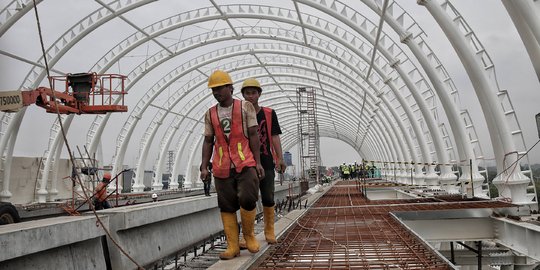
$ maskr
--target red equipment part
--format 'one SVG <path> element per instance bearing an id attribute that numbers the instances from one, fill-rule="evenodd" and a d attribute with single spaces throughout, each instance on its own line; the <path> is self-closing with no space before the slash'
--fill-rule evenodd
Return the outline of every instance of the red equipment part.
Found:
<path id="1" fill-rule="evenodd" d="M 95 73 L 77 73 L 64 76 L 54 76 L 48 77 L 53 88 L 41 87 L 34 90 L 26 91 L 21 91 L 20 107 L 28 106 L 32 104 L 35 104 L 43 108 L 50 113 L 56 113 L 58 108 L 59 114 L 104 114 L 110 112 L 127 112 L 127 106 L 124 105 L 124 87 L 126 76 L 115 74 L 105 74 L 99 75 Z M 13 112 L 17 110 L 10 109 L 5 111 Z M 9 100 L 18 100 L 16 97 Z M 117 97 L 116 100 L 112 97 Z"/>

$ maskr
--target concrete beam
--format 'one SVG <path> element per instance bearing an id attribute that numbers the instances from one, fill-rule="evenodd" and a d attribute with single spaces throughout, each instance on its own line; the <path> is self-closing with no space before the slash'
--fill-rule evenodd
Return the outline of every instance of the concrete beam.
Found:
<path id="1" fill-rule="evenodd" d="M 211 197 L 199 196 L 118 208 L 104 210 L 99 212 L 110 217 L 110 230 L 113 237 L 140 265 L 145 266 L 150 264 L 161 258 L 169 256 L 202 240 L 222 230 L 220 215 L 215 194 Z M 120 252 L 119 248 L 108 238 L 108 244 L 112 269 L 136 269 L 136 265 Z"/>
<path id="2" fill-rule="evenodd" d="M 136 269 L 135 264 L 125 257 L 110 239 L 106 238 L 103 228 L 96 226 L 96 218 L 88 212 L 88 216 L 50 218 L 0 226 L 0 270 L 9 269 L 81 269 Z M 147 267 L 158 261 L 171 256 L 223 230 L 215 193 L 211 197 L 197 196 L 103 210 L 98 212 L 105 226 L 123 249 L 141 265 Z M 298 182 L 293 182 L 289 191 L 289 183 L 275 186 L 275 200 L 281 200 L 290 194 L 298 194 Z"/>
<path id="3" fill-rule="evenodd" d="M 0 252 L 0 269 L 99 269 L 106 269 L 105 260 L 101 242 L 104 230 L 96 225 L 96 218 L 92 216 L 78 217 L 59 217 L 0 226 L 0 245 L 2 252 Z M 101 219 L 105 226 L 108 226 L 108 219 L 105 215 Z"/>
<path id="4" fill-rule="evenodd" d="M 113 236 L 120 246 L 129 249 L 129 253 L 141 266 L 148 266 L 163 258 L 170 257 L 179 251 L 189 247 L 223 230 L 216 193 L 209 197 L 197 196 L 111 209 L 100 211 L 100 214 L 108 215 L 110 219 L 110 229 Z M 136 269 L 135 265 L 108 239 L 112 269 Z M 275 200 L 280 199 L 288 195 L 288 184 L 275 186 Z M 293 183 L 293 193 L 298 189 L 298 183 Z"/>

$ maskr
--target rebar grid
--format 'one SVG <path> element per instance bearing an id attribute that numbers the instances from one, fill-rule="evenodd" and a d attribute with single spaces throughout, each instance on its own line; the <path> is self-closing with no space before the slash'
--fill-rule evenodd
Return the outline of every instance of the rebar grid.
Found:
<path id="1" fill-rule="evenodd" d="M 334 186 L 352 186 L 360 184 L 365 185 L 369 187 L 396 187 L 407 186 L 407 184 L 397 183 L 391 182 L 387 182 L 381 179 L 367 179 L 365 183 L 361 182 L 363 180 L 358 180 L 340 181 L 334 184 Z"/>
<path id="2" fill-rule="evenodd" d="M 390 212 L 399 211 L 411 211 L 480 208 L 496 208 L 513 206 L 509 203 L 490 201 L 468 202 L 446 202 L 436 199 L 421 198 L 410 200 L 388 200 L 370 201 L 365 198 L 354 185 L 348 186 L 339 185 L 333 187 L 315 203 L 314 207 L 308 210 L 304 216 L 298 220 L 279 242 L 271 248 L 268 257 L 264 258 L 259 265 L 252 267 L 252 269 L 282 269 L 286 268 L 305 269 L 452 269 L 449 265 L 421 243 L 415 236 L 410 233 L 391 217 Z"/>

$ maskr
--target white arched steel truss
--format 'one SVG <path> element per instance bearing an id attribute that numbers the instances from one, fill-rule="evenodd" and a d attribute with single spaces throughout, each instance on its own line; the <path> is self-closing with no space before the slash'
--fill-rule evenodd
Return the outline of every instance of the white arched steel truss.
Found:
<path id="1" fill-rule="evenodd" d="M 127 74 L 126 91 L 139 94 L 141 98 L 129 105 L 129 111 L 116 138 L 116 146 L 112 162 L 113 172 L 119 172 L 126 162 L 126 155 L 132 147 L 137 149 L 135 191 L 141 191 L 145 188 L 142 177 L 145 168 L 152 166 L 155 174 L 152 189 L 162 189 L 161 181 L 168 151 L 174 151 L 175 158 L 170 181 L 170 188 L 178 188 L 177 176 L 181 174 L 186 176 L 188 187 L 195 178 L 190 174 L 202 139 L 203 113 L 215 102 L 206 86 L 207 75 L 216 68 L 229 71 L 237 85 L 246 78 L 257 77 L 265 88 L 261 103 L 277 110 L 284 133 L 282 137 L 284 149 L 288 150 L 298 143 L 295 92 L 298 86 L 318 88 L 318 116 L 320 135 L 342 140 L 366 159 L 390 162 L 390 167 L 401 170 L 396 181 L 406 181 L 409 177 L 405 170 L 415 169 L 414 184 L 441 187 L 450 192 L 456 192 L 456 180 L 464 182 L 473 179 L 479 194 L 484 180 L 479 165 L 485 158 L 471 118 L 459 101 L 458 91 L 448 73 L 426 41 L 424 32 L 411 16 L 396 1 L 389 1 L 386 13 L 382 15 L 382 0 L 362 0 L 363 12 L 341 1 L 295 0 L 292 8 L 251 4 L 222 4 L 211 1 L 205 6 L 157 20 L 144 27 L 135 24 L 126 17 L 131 11 L 145 8 L 154 1 L 119 0 L 107 4 L 97 0 L 99 7 L 66 30 L 47 50 L 48 65 L 57 73 L 55 66 L 73 47 L 86 45 L 88 36 L 101 27 L 118 19 L 135 29 L 131 35 L 114 45 L 98 59 L 90 70 L 100 73 L 108 72 L 135 51 L 150 44 L 156 49 L 132 66 Z M 464 19 L 449 1 L 418 0 L 436 20 L 458 54 L 473 84 L 489 129 L 498 172 L 506 171 L 495 181 L 504 196 L 517 203 L 530 204 L 534 196 L 528 193 L 530 170 L 519 171 L 517 160 L 525 151 L 523 136 L 507 93 L 498 88 L 493 64 L 481 43 Z M 52 125 L 39 183 L 36 199 L 41 202 L 55 199 L 58 164 L 63 148 L 60 131 L 60 123 L 68 130 L 75 116 L 71 115 Z M 26 110 L 14 114 L 2 113 L 0 148 L 3 158 L 0 162 L 1 200 L 10 199 L 10 168 L 18 132 Z M 31 1 L 11 1 L 0 13 L 0 37 L 23 18 L 31 15 Z M 86 144 L 91 155 L 99 153 L 104 133 L 113 122 L 110 114 L 96 116 L 87 131 Z M 2 50 L 1 54 L 33 65 L 20 87 L 32 89 L 42 84 L 46 75 L 42 56 L 34 61 Z M 503 1 L 510 14 L 526 14 L 519 24 L 529 25 L 527 49 L 534 52 L 536 48 L 531 40 L 539 40 L 537 20 L 525 5 Z M 170 33 L 209 23 L 215 24 L 211 30 L 201 26 L 198 33 L 168 43 L 165 38 Z M 363 15 L 368 11 L 383 18 L 385 25 L 377 41 L 378 25 Z M 157 75 L 156 70 L 166 65 L 170 71 Z M 226 28 L 214 28 L 219 21 L 226 21 Z M 461 168 L 461 176 L 451 169 L 453 164 Z M 139 88 L 144 80 L 152 82 L 150 87 Z M 435 173 L 435 165 L 439 165 L 440 171 Z M 148 159 L 155 156 L 155 163 Z"/>

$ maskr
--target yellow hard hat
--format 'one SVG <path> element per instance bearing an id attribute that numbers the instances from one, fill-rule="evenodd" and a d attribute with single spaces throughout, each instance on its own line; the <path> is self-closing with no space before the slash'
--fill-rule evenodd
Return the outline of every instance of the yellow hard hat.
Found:
<path id="1" fill-rule="evenodd" d="M 262 90 L 260 83 L 254 78 L 249 78 L 244 81 L 242 86 L 241 91 L 245 88 L 250 87 L 254 87 L 260 89 L 258 90 Z"/>
<path id="2" fill-rule="evenodd" d="M 208 87 L 211 88 L 219 87 L 225 85 L 233 84 L 232 80 L 230 76 L 227 72 L 221 70 L 217 70 L 213 72 L 209 78 L 208 83 Z"/>

